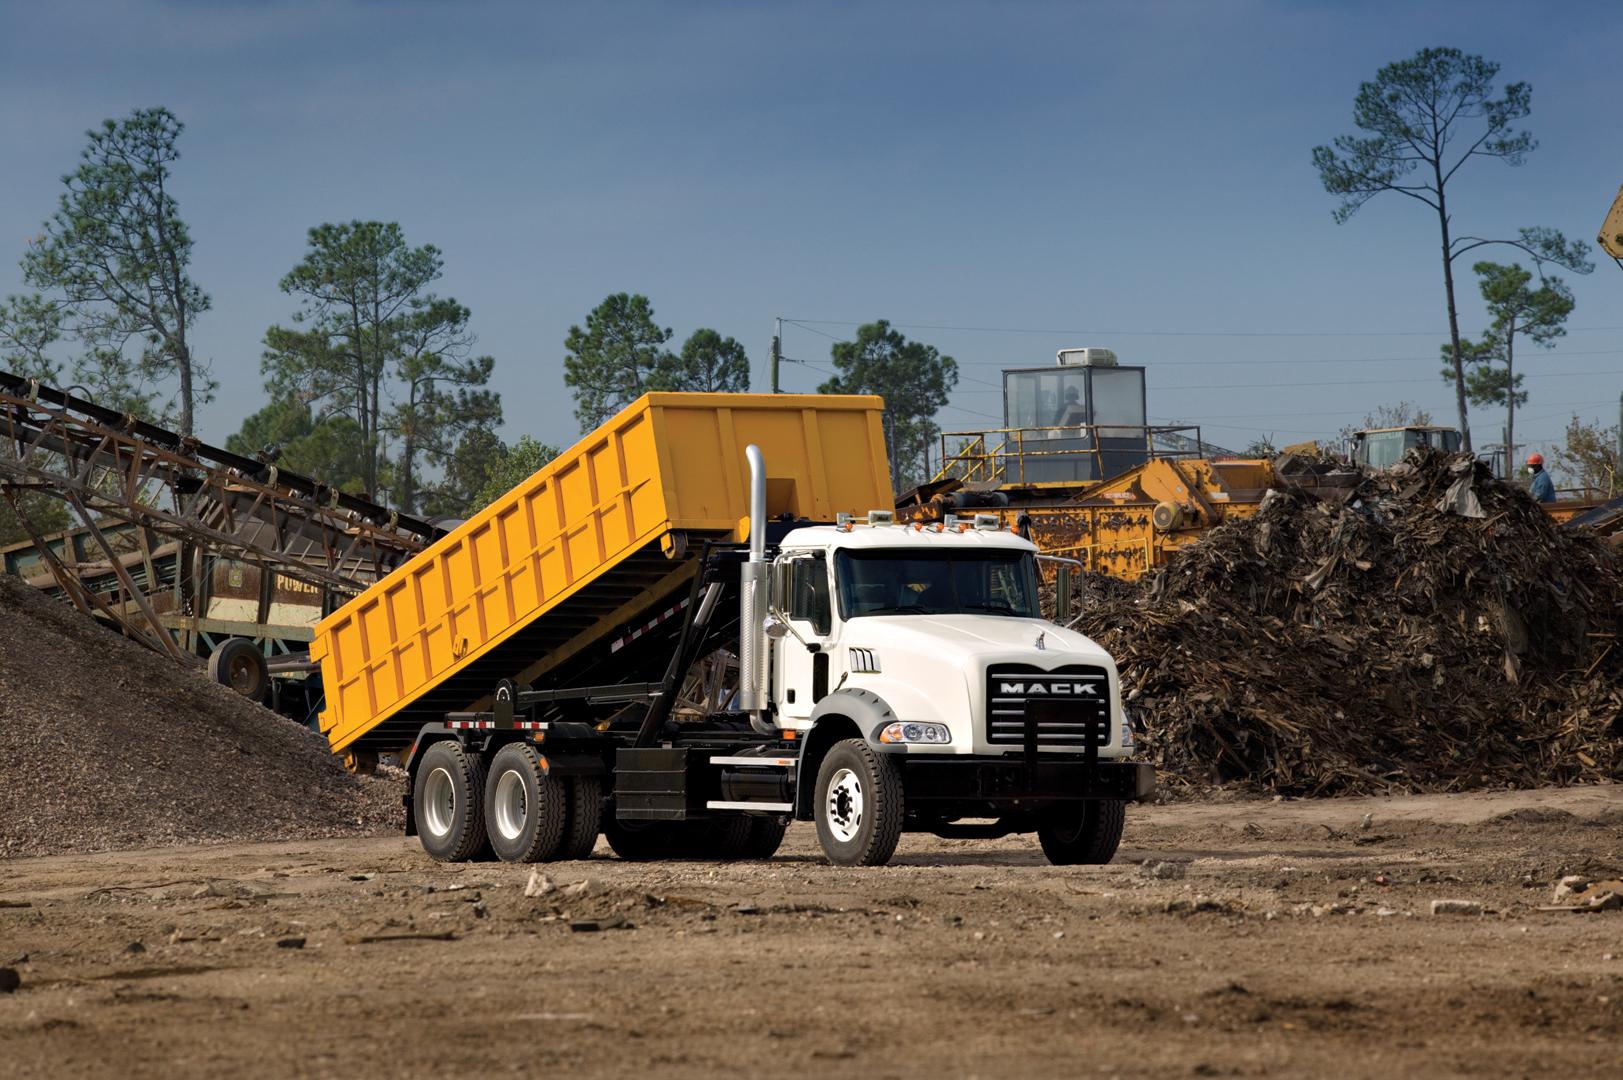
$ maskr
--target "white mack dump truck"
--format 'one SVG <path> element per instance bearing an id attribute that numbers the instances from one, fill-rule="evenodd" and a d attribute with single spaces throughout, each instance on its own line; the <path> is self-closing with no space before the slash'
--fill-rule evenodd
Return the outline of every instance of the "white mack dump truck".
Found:
<path id="1" fill-rule="evenodd" d="M 1109 862 L 1122 836 L 1126 804 L 1152 792 L 1152 768 L 1129 760 L 1133 742 L 1112 659 L 1087 637 L 1041 618 L 1036 547 L 986 517 L 924 525 L 896 525 L 889 510 L 804 517 L 827 510 L 841 475 L 875 487 L 876 398 L 653 394 L 604 427 L 626 434 L 653 425 L 651 452 L 677 439 L 679 409 L 726 409 L 737 465 L 694 469 L 657 452 L 664 530 L 657 545 L 628 530 L 619 556 L 608 542 L 576 547 L 597 565 L 593 585 L 540 598 L 524 567 L 544 568 L 547 535 L 569 536 L 568 471 L 591 457 L 590 438 L 486 511 L 322 623 L 316 643 L 330 708 L 323 721 L 335 749 L 364 764 L 369 753 L 395 751 L 411 773 L 408 826 L 435 859 L 469 859 L 488 846 L 509 862 L 585 856 L 601 832 L 621 857 L 769 857 L 791 819 L 814 821 L 823 852 L 837 865 L 883 865 L 906 830 L 973 839 L 1035 831 L 1053 864 Z M 748 493 L 748 516 L 728 533 L 673 529 L 684 499 L 723 499 L 732 476 Z M 614 504 L 603 487 L 637 487 L 638 443 L 599 447 L 616 465 L 588 498 L 598 508 Z M 860 448 L 835 431 L 842 409 L 864 413 Z M 770 436 L 791 461 L 777 471 L 757 444 Z M 770 421 L 783 409 L 795 410 L 792 439 Z M 807 429 L 822 428 L 823 455 L 809 455 Z M 483 648 L 462 634 L 484 633 Z"/>

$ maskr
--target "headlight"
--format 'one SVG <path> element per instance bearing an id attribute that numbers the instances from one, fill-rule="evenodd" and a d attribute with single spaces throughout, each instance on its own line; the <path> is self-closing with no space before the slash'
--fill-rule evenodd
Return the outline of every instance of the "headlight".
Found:
<path id="1" fill-rule="evenodd" d="M 1132 716 L 1125 706 L 1122 709 L 1121 746 L 1126 750 L 1132 750 L 1135 744 L 1132 729 Z"/>
<path id="2" fill-rule="evenodd" d="M 934 723 L 896 722 L 886 726 L 879 735 L 879 742 L 889 744 L 915 743 L 930 744 L 945 744 L 951 741 L 950 731 L 946 725 Z"/>

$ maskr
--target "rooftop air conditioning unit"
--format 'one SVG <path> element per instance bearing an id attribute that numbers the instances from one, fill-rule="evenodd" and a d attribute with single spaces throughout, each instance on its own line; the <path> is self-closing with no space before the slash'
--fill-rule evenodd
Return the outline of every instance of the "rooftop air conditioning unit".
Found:
<path id="1" fill-rule="evenodd" d="M 1117 365 L 1117 357 L 1113 350 L 1100 347 L 1085 347 L 1081 348 L 1062 349 L 1057 352 L 1057 365 L 1062 366 L 1095 366 L 1108 367 Z"/>

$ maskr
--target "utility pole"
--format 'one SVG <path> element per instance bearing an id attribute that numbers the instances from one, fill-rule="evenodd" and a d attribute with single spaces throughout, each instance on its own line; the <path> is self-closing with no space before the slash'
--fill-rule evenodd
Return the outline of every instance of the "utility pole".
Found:
<path id="1" fill-rule="evenodd" d="M 781 355 L 781 317 L 775 317 L 774 333 L 771 341 L 770 360 L 770 388 L 772 394 L 780 393 L 779 370 Z"/>

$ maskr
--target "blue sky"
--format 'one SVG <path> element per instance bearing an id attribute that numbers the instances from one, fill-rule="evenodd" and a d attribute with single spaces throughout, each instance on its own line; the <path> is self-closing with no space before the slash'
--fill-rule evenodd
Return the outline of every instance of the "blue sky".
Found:
<path id="1" fill-rule="evenodd" d="M 881 316 L 958 358 L 964 377 L 940 423 L 949 430 L 997 426 L 999 368 L 1048 365 L 1059 346 L 1103 345 L 1148 368 L 1153 418 L 1202 424 L 1208 439 L 1236 447 L 1265 432 L 1281 443 L 1334 432 L 1379 405 L 1407 398 L 1452 421 L 1452 396 L 1433 360 L 1446 333 L 1434 216 L 1420 204 L 1389 194 L 1340 227 L 1309 163 L 1309 148 L 1347 130 L 1357 83 L 1424 45 L 1451 44 L 1501 62 L 1504 77 L 1532 82 L 1536 151 L 1520 169 L 1481 160 L 1451 188 L 1461 229 L 1493 236 L 1540 224 L 1591 240 L 1623 176 L 1623 70 L 1600 42 L 1623 41 L 1623 4 L 1174 2 L 1102 3 L 185 3 L 0 3 L 0 294 L 22 289 L 14 259 L 50 212 L 90 126 L 139 106 L 166 104 L 187 124 L 175 186 L 196 243 L 194 275 L 215 302 L 195 332 L 223 387 L 202 415 L 201 434 L 220 441 L 261 402 L 260 337 L 294 308 L 275 283 L 301 256 L 310 225 L 361 218 L 401 221 L 409 241 L 440 246 L 447 268 L 439 289 L 471 307 L 481 350 L 495 355 L 508 436 L 566 443 L 578 433 L 561 375 L 565 332 L 610 291 L 644 292 L 679 340 L 706 325 L 745 342 L 762 388 L 773 316 L 786 316 L 784 388 L 810 391 L 827 375 L 829 337 Z M 1572 283 L 1579 302 L 1563 342 L 1524 361 L 1532 399 L 1518 418 L 1518 442 L 1555 440 L 1571 413 L 1614 423 L 1623 376 L 1623 274 L 1608 260 Z M 1469 272 L 1459 291 L 1468 330 L 1485 324 Z M 1479 443 L 1498 431 L 1498 411 L 1473 410 Z"/>

